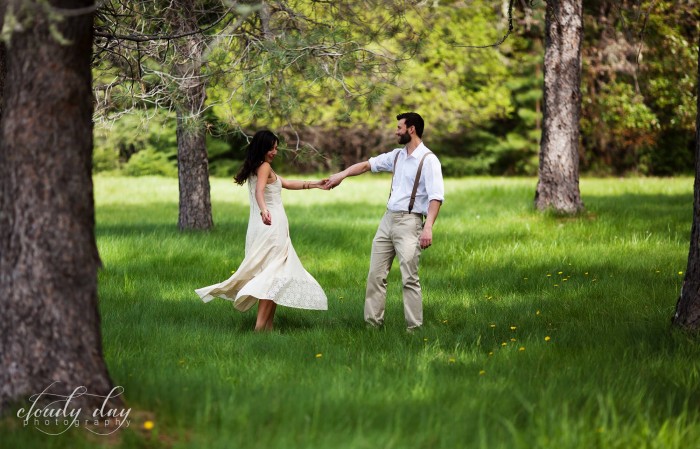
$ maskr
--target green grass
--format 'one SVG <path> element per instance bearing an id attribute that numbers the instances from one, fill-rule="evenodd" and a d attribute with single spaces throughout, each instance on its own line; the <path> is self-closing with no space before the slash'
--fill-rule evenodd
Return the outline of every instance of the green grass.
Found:
<path id="1" fill-rule="evenodd" d="M 388 195 L 388 177 L 370 175 L 349 180 L 333 191 L 283 192 L 293 243 L 305 266 L 325 289 L 330 304 L 327 313 L 278 308 L 275 333 L 253 334 L 255 313 L 240 314 L 224 299 L 203 304 L 192 290 L 226 279 L 242 259 L 248 215 L 247 191 L 228 180 L 212 180 L 215 229 L 207 233 L 177 232 L 177 180 L 96 177 L 97 237 L 104 268 L 99 274 L 104 352 L 114 384 L 123 386 L 132 413 L 154 418 L 155 430 L 147 433 L 136 418 L 117 441 L 86 437 L 84 428 L 50 438 L 30 429 L 0 432 L 6 447 L 91 447 L 102 443 L 110 447 L 240 448 L 665 448 L 700 447 L 700 346 L 696 340 L 669 327 L 685 270 L 692 213 L 692 179 L 583 179 L 580 185 L 588 213 L 578 218 L 563 218 L 532 211 L 536 179 L 472 178 L 446 181 L 446 200 L 434 231 L 434 244 L 421 258 L 421 281 L 424 293 L 425 325 L 421 333 L 405 333 L 398 268 L 391 270 L 385 328 L 379 330 L 365 329 L 362 314 L 370 247 Z"/>

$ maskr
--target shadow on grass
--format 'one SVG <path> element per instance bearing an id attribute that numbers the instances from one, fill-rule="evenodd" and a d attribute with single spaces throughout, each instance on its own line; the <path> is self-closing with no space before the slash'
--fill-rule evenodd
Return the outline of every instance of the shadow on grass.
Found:
<path id="1" fill-rule="evenodd" d="M 377 330 L 364 329 L 362 310 L 371 241 L 382 214 L 382 207 L 354 204 L 287 207 L 293 243 L 304 265 L 320 282 L 329 297 L 329 312 L 280 309 L 276 318 L 277 331 L 266 335 L 252 334 L 255 311 L 241 315 L 224 299 L 202 305 L 193 288 L 225 279 L 242 259 L 248 207 L 215 204 L 216 229 L 207 233 L 178 233 L 170 205 L 112 208 L 98 220 L 98 242 L 119 241 L 100 277 L 109 364 L 124 382 L 133 366 L 144 369 L 143 378 L 126 385 L 141 400 L 169 404 L 163 414 L 189 417 L 193 407 L 204 417 L 194 426 L 203 441 L 227 428 L 237 429 L 221 438 L 248 435 L 248 442 L 266 429 L 257 422 L 277 422 L 291 436 L 303 438 L 298 430 L 309 423 L 319 426 L 320 435 L 340 435 L 345 442 L 364 429 L 365 435 L 410 434 L 414 428 L 431 428 L 424 441 L 439 433 L 443 447 L 468 446 L 479 432 L 490 435 L 511 431 L 514 444 L 488 447 L 537 447 L 538 437 L 558 430 L 580 442 L 569 447 L 598 447 L 580 439 L 615 420 L 627 423 L 643 417 L 628 435 L 621 432 L 619 447 L 633 447 L 633 435 L 665 427 L 668 417 L 682 415 L 684 406 L 700 400 L 696 362 L 700 353 L 697 342 L 671 331 L 669 322 L 680 281 L 677 266 L 687 251 L 675 240 L 619 246 L 615 237 L 648 232 L 681 234 L 686 227 L 690 196 L 633 194 L 584 196 L 592 218 L 564 220 L 542 216 L 530 209 L 532 189 L 466 189 L 446 202 L 434 233 L 442 241 L 421 257 L 421 279 L 424 289 L 425 327 L 420 333 L 405 333 L 399 276 L 395 266 L 390 275 L 385 328 Z M 212 403 L 225 411 L 210 411 L 201 390 L 213 397 Z M 170 393 L 194 386 L 186 401 Z M 148 219 L 124 222 L 121 214 Z M 697 412 L 689 415 L 689 429 L 696 423 Z M 362 447 L 382 446 L 373 439 Z M 166 206 L 168 214 L 153 214 Z"/>
<path id="2" fill-rule="evenodd" d="M 632 225 L 639 223 L 646 223 L 651 231 L 666 231 L 670 226 L 676 229 L 687 227 L 688 233 L 692 222 L 693 204 L 693 193 L 668 195 L 658 194 L 628 194 L 617 195 L 590 195 L 585 198 L 587 210 L 591 213 L 596 214 L 599 218 L 606 217 L 618 222 L 623 226 L 627 224 L 625 220 Z"/>
<path id="3" fill-rule="evenodd" d="M 558 344 L 572 351 L 607 343 L 618 349 L 636 346 L 641 334 L 645 343 L 653 346 L 650 330 L 657 336 L 668 329 L 675 297 L 659 297 L 655 292 L 677 288 L 680 280 L 666 272 L 659 274 L 642 258 L 631 255 L 629 260 L 609 259 L 605 252 L 594 254 L 578 254 L 564 247 L 557 251 L 545 251 L 538 260 L 513 256 L 479 261 L 467 249 L 482 245 L 489 252 L 504 251 L 519 242 L 543 238 L 520 229 L 482 226 L 473 231 L 450 232 L 448 238 L 463 254 L 457 255 L 432 250 L 424 254 L 421 263 L 426 331 L 433 332 L 448 330 L 451 338 L 470 344 L 492 324 L 498 323 L 498 331 L 490 332 L 490 348 L 510 339 L 508 327 L 512 324 L 521 329 L 537 329 L 538 334 L 550 332 L 559 334 Z M 160 325 L 179 327 L 195 326 L 229 334 L 233 328 L 238 333 L 250 332 L 255 322 L 255 310 L 241 316 L 228 301 L 204 306 L 192 290 L 225 279 L 243 258 L 244 235 L 248 217 L 248 208 L 226 205 L 214 230 L 206 233 L 180 233 L 167 217 L 150 215 L 151 223 L 115 224 L 124 211 L 131 216 L 147 216 L 151 208 L 131 206 L 103 210 L 101 215 L 112 218 L 97 224 L 98 240 L 134 236 L 144 237 L 110 259 L 101 276 L 101 284 L 110 287 L 110 294 L 102 299 L 133 305 L 146 299 L 153 301 L 155 310 L 150 312 L 137 308 L 128 319 L 146 318 L 155 311 Z M 318 279 L 329 297 L 330 311 L 325 313 L 289 310 L 277 314 L 276 325 L 282 332 L 332 331 L 341 327 L 356 331 L 363 328 L 362 308 L 371 241 L 382 213 L 381 208 L 342 204 L 323 207 L 323 218 L 313 219 L 320 213 L 316 207 L 291 206 L 287 208 L 294 245 L 307 269 Z M 669 222 L 678 223 L 686 211 L 688 195 L 623 195 L 620 204 L 615 196 L 590 196 L 588 205 L 600 218 L 608 216 L 628 232 L 634 232 L 636 225 L 620 219 L 620 210 L 646 221 L 637 230 L 667 229 Z M 387 312 L 387 331 L 403 332 L 400 279 L 395 266 L 390 273 Z M 171 240 L 182 242 L 180 250 L 163 253 L 158 246 Z M 656 261 L 672 263 L 673 255 L 656 255 Z M 559 219 L 545 218 L 541 226 L 552 227 Z M 459 215 L 446 215 L 442 224 L 461 219 Z M 120 286 L 127 278 L 134 286 L 128 289 Z M 571 277 L 564 283 L 558 270 Z M 157 276 L 158 288 L 153 291 L 153 275 Z M 357 221 L 347 223 L 347 216 L 360 217 Z M 540 219 L 533 211 L 524 217 Z M 589 224 L 594 231 L 599 224 L 593 222 Z M 150 238 L 156 249 L 148 248 Z M 153 292 L 145 299 L 143 291 Z M 630 311 L 630 303 L 639 305 Z M 632 283 L 620 286 L 619 281 Z"/>

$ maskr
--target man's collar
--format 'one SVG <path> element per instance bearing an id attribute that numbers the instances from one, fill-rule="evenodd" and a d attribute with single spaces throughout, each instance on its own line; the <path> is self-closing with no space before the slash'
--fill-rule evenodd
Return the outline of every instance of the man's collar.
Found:
<path id="1" fill-rule="evenodd" d="M 401 149 L 406 153 L 407 157 L 411 157 L 418 158 L 422 157 L 424 153 L 428 151 L 427 147 L 424 144 L 422 140 L 419 144 L 409 156 L 406 145 Z"/>

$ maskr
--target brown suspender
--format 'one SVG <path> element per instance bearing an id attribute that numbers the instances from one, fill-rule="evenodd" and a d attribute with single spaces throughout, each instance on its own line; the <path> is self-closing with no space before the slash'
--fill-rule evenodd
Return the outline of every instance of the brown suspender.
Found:
<path id="1" fill-rule="evenodd" d="M 391 195 L 393 191 L 393 181 L 396 169 L 396 165 L 398 160 L 399 154 L 400 156 L 400 151 L 398 151 L 395 157 L 394 162 L 392 173 L 392 178 L 390 187 L 390 191 L 389 200 L 391 196 Z"/>
<path id="2" fill-rule="evenodd" d="M 422 169 L 423 163 L 425 159 L 428 155 L 433 154 L 432 152 L 427 152 L 421 159 L 417 171 L 415 180 L 409 205 L 408 212 L 411 213 L 412 211 L 416 196 L 420 178 Z"/>
<path id="3" fill-rule="evenodd" d="M 421 159 L 417 170 L 410 201 L 409 203 L 408 212 L 411 213 L 414 205 L 423 165 L 425 158 L 429 155 L 434 153 L 427 151 Z M 391 188 L 389 198 L 390 198 L 393 191 L 393 181 L 396 169 L 396 166 L 400 152 L 398 151 L 395 157 L 392 175 Z"/>

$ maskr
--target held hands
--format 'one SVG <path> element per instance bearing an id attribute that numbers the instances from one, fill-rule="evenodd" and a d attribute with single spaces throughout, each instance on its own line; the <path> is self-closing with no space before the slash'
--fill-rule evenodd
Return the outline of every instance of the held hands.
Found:
<path id="1" fill-rule="evenodd" d="M 260 212 L 261 217 L 264 224 L 269 226 L 272 222 L 271 217 L 269 210 L 264 210 Z"/>
<path id="2" fill-rule="evenodd" d="M 325 190 L 329 190 L 339 185 L 342 181 L 344 179 L 340 173 L 336 173 L 336 174 L 330 176 L 326 181 L 322 188 Z"/>

